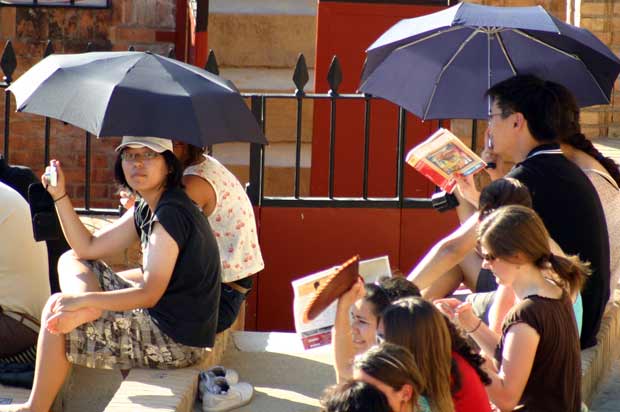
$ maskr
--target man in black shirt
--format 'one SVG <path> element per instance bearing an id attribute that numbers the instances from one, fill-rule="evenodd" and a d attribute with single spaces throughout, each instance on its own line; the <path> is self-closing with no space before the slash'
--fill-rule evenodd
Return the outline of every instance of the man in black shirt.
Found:
<path id="1" fill-rule="evenodd" d="M 558 134 L 561 129 L 561 107 L 557 96 L 546 82 L 531 76 L 515 76 L 492 87 L 486 94 L 493 100 L 489 116 L 488 137 L 492 142 L 495 153 L 502 158 L 517 164 L 506 176 L 518 179 L 528 187 L 532 196 L 534 210 L 539 214 L 551 236 L 566 254 L 578 255 L 582 261 L 590 262 L 592 271 L 582 291 L 583 307 L 583 324 L 581 336 L 581 349 L 595 345 L 600 323 L 610 291 L 609 281 L 610 269 L 609 241 L 604 214 L 598 195 L 590 181 L 580 168 L 563 156 L 557 143 Z"/>

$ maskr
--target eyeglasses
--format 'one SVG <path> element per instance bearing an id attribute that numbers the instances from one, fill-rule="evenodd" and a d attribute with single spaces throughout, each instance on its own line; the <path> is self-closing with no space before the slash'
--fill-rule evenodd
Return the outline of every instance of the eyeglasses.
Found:
<path id="1" fill-rule="evenodd" d="M 376 335 L 376 344 L 379 345 L 385 342 L 385 338 L 382 333 L 377 332 Z"/>
<path id="2" fill-rule="evenodd" d="M 150 161 L 160 156 L 160 153 L 153 151 L 149 151 L 142 153 L 129 152 L 125 151 L 121 153 L 121 159 L 128 162 L 134 162 L 139 161 L 143 162 Z"/>
<path id="3" fill-rule="evenodd" d="M 493 262 L 497 257 L 492 254 L 488 253 L 483 253 L 481 256 L 483 260 L 485 260 L 489 262 Z"/>

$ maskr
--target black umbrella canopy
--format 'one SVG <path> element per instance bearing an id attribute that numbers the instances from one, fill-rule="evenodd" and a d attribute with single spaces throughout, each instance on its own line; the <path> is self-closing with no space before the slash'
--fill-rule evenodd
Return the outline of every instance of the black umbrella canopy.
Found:
<path id="1" fill-rule="evenodd" d="M 16 97 L 18 111 L 33 113 L 61 120 L 84 129 L 100 137 L 125 135 L 162 137 L 180 140 L 197 146 L 236 141 L 268 144 L 255 119 L 232 82 L 194 66 L 148 52 L 94 52 L 90 53 L 48 56 L 25 73 L 8 88 Z"/>

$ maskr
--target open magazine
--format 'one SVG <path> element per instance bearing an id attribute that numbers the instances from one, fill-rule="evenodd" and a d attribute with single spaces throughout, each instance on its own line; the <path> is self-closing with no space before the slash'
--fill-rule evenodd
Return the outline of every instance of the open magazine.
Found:
<path id="1" fill-rule="evenodd" d="M 336 266 L 304 277 L 293 281 L 292 285 L 294 292 L 294 316 L 296 332 L 300 335 L 304 349 L 308 349 L 332 343 L 331 342 L 331 329 L 334 324 L 337 305 L 337 300 L 318 316 L 308 323 L 303 323 L 303 314 L 308 304 L 314 296 L 315 292 L 333 273 Z M 391 276 L 391 271 L 388 256 L 381 257 L 365 260 L 359 262 L 359 274 L 363 277 L 365 282 L 376 282 L 380 277 Z"/>
<path id="2" fill-rule="evenodd" d="M 478 172 L 486 167 L 486 163 L 449 130 L 440 128 L 427 139 L 410 150 L 406 157 L 407 163 L 413 167 L 446 192 L 452 193 L 456 184 L 456 174 L 466 176 Z"/>

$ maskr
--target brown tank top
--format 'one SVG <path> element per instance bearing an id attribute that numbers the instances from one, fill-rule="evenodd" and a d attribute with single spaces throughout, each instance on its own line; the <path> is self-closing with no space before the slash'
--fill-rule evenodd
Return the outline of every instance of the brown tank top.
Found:
<path id="1" fill-rule="evenodd" d="M 540 339 L 536 352 L 533 366 L 520 402 L 525 407 L 518 411 L 543 412 L 579 412 L 581 408 L 581 364 L 579 339 L 572 304 L 565 291 L 560 299 L 547 298 L 536 295 L 527 297 L 510 311 L 506 317 L 502 329 L 502 337 L 495 354 L 497 360 L 501 365 L 505 337 L 508 330 L 512 325 L 523 322 L 527 324 L 537 331 Z"/>

